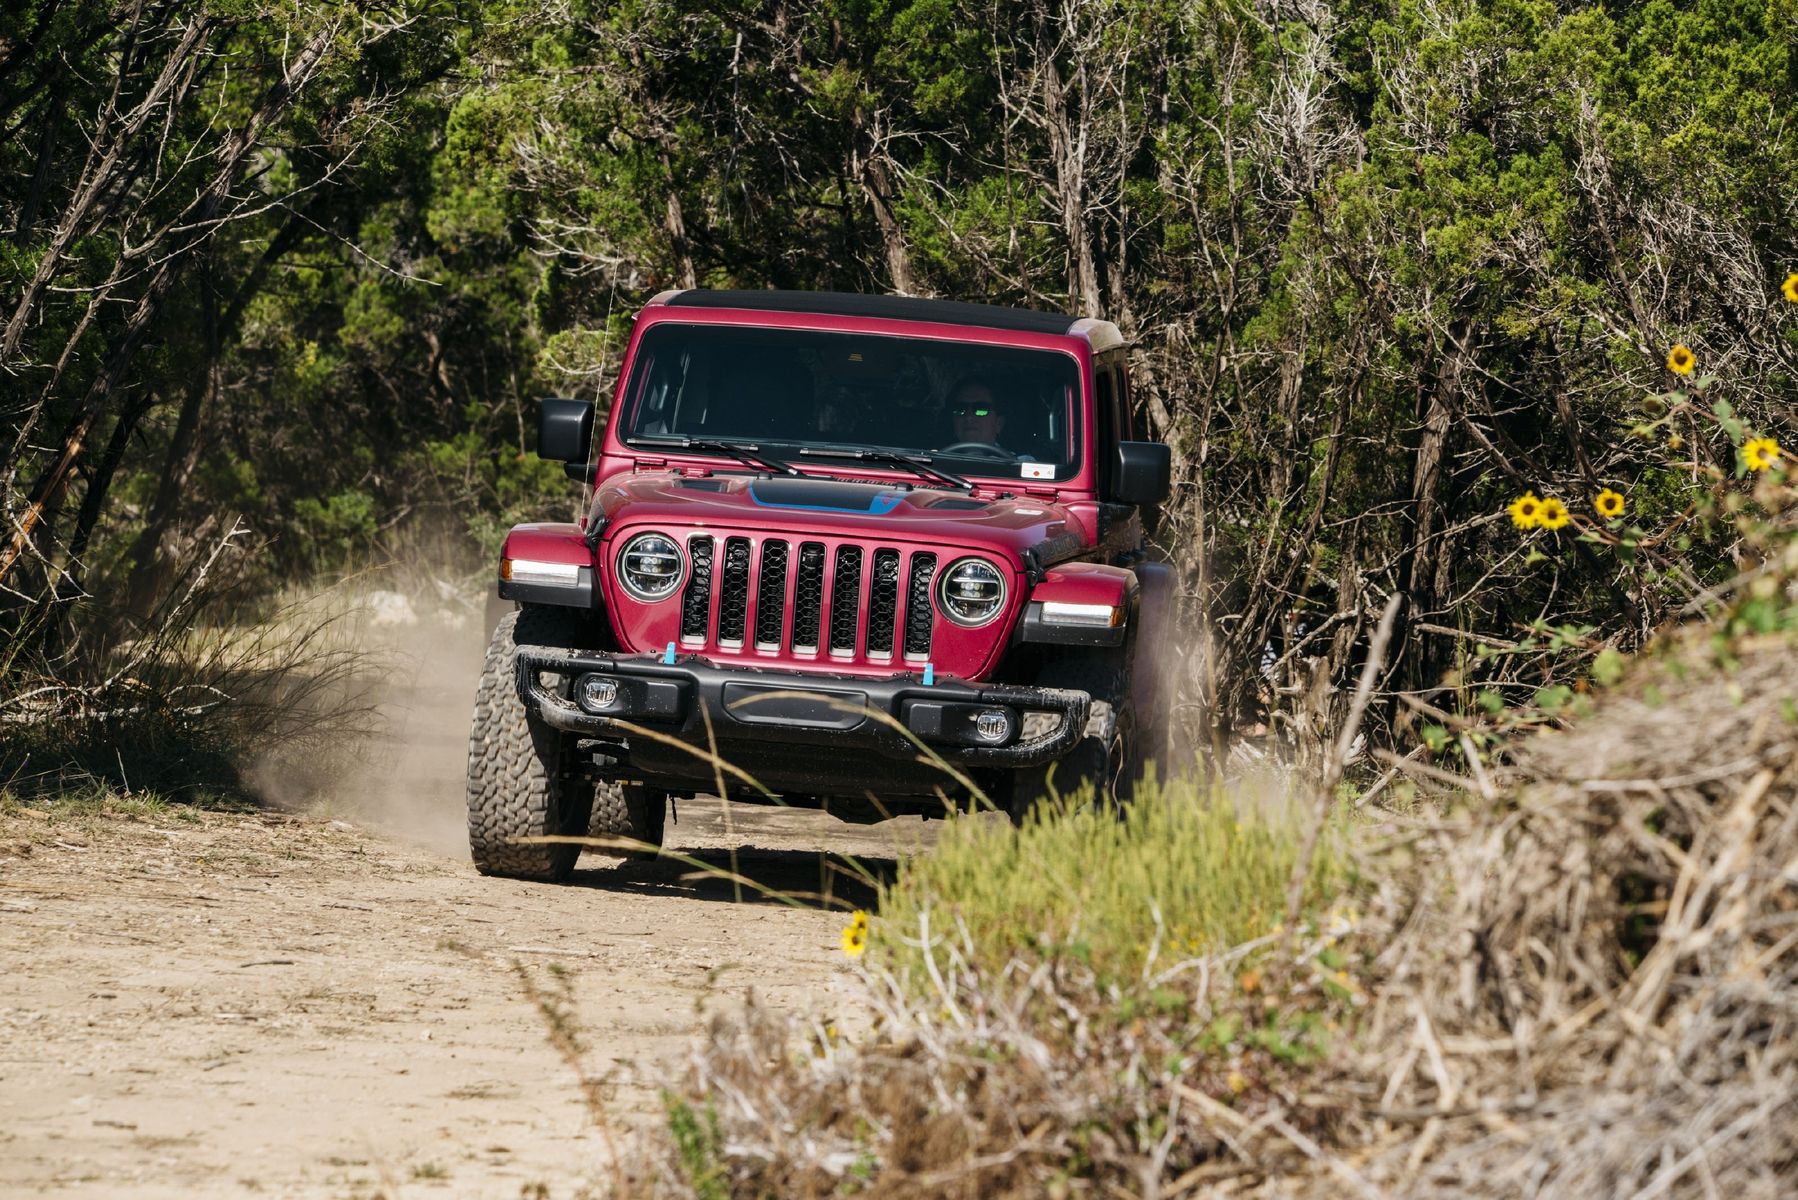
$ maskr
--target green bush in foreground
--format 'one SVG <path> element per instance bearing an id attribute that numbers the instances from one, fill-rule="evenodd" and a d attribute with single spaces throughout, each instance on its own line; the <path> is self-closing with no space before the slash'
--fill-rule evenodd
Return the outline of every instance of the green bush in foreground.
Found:
<path id="1" fill-rule="evenodd" d="M 1047 807 L 1018 829 L 989 818 L 951 820 L 931 854 L 910 859 L 883 892 L 873 946 L 899 973 L 921 965 L 921 941 L 948 942 L 970 960 L 995 969 L 1017 954 L 1073 957 L 1105 981 L 1145 978 L 1175 962 L 1266 936 L 1279 928 L 1301 836 L 1297 814 L 1280 785 L 1232 790 L 1181 780 L 1162 785 L 1148 781 L 1123 820 L 1076 796 Z M 1335 840 L 1324 837 L 1311 865 L 1307 903 L 1338 891 L 1347 878 Z"/>
<path id="2" fill-rule="evenodd" d="M 669 1109 L 669 1119 L 635 1195 L 707 1198 L 878 1196 L 1014 1198 L 1137 1195 L 1150 1179 L 1181 1195 L 1218 1168 L 1236 1172 L 1227 1144 L 1239 1129 L 1273 1122 L 1306 1142 L 1324 1135 L 1329 1114 L 1285 1108 L 1353 1031 L 1367 1000 L 1362 983 L 1372 955 L 1344 898 L 1344 840 L 1330 830 L 1306 876 L 1300 921 L 1282 924 L 1304 827 L 1279 789 L 1201 788 L 1185 782 L 1148 789 L 1122 819 L 1075 798 L 1052 806 L 1019 830 L 989 815 L 951 820 L 932 853 L 907 862 L 883 894 L 879 916 L 852 915 L 842 947 L 859 965 L 868 1027 L 846 1033 L 820 1019 L 809 1025 L 757 1004 L 713 1020 Z"/>

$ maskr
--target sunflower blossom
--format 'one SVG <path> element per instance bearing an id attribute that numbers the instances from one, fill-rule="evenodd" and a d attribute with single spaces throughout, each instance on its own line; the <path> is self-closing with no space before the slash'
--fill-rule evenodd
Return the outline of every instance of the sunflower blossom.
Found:
<path id="1" fill-rule="evenodd" d="M 1623 495 L 1607 487 L 1597 494 L 1593 502 L 1594 510 L 1603 518 L 1609 520 L 1621 516 L 1624 510 L 1625 502 Z"/>
<path id="2" fill-rule="evenodd" d="M 1556 498 L 1551 497 L 1541 500 L 1539 514 L 1537 520 L 1540 527 L 1549 530 L 1557 530 L 1569 523 L 1570 515 L 1564 503 Z"/>
<path id="3" fill-rule="evenodd" d="M 1782 291 L 1786 300 L 1793 303 L 1798 303 L 1798 271 L 1787 276 L 1783 284 Z"/>
<path id="4" fill-rule="evenodd" d="M 1776 439 L 1769 437 L 1757 437 L 1748 440 L 1742 447 L 1743 462 L 1750 471 L 1763 471 L 1778 464 L 1783 452 Z"/>
<path id="5" fill-rule="evenodd" d="M 1526 530 L 1536 527 L 1540 520 L 1541 501 L 1531 492 L 1527 492 L 1508 504 L 1508 511 L 1515 527 L 1520 530 Z"/>
<path id="6" fill-rule="evenodd" d="M 866 911 L 856 910 L 852 915 L 850 922 L 842 931 L 841 942 L 843 952 L 851 958 L 859 958 L 866 949 L 869 935 L 869 917 Z"/>
<path id="7" fill-rule="evenodd" d="M 1667 355 L 1666 364 L 1669 370 L 1682 376 L 1690 375 L 1695 367 L 1696 359 L 1694 352 L 1683 344 L 1675 344 Z"/>

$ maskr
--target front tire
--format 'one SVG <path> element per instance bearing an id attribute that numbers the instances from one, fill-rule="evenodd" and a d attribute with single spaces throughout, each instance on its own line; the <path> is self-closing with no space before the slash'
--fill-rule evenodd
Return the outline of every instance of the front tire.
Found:
<path id="1" fill-rule="evenodd" d="M 591 837 L 625 839 L 642 844 L 635 849 L 608 851 L 629 859 L 647 861 L 658 857 L 664 837 L 668 800 L 666 791 L 633 784 L 601 784 L 595 789 L 589 832 Z"/>
<path id="2" fill-rule="evenodd" d="M 1094 701 L 1084 735 L 1067 755 L 1051 762 L 1019 771 L 1013 776 L 1009 810 L 1012 823 L 1022 825 L 1039 806 L 1058 797 L 1065 799 L 1089 787 L 1092 803 L 1110 811 L 1119 811 L 1131 799 L 1135 777 L 1135 715 L 1130 698 L 1129 676 L 1121 652 L 1069 655 L 1046 664 L 1037 677 L 1037 686 L 1085 691 Z"/>
<path id="3" fill-rule="evenodd" d="M 490 639 L 477 692 L 467 771 L 467 812 L 471 857 L 481 874 L 537 880 L 562 880 L 570 873 L 582 848 L 577 844 L 520 844 L 517 839 L 544 836 L 578 836 L 586 834 L 593 787 L 584 780 L 568 777 L 569 739 L 558 731 L 530 720 L 517 692 L 514 662 L 517 644 L 581 648 L 580 620 L 573 612 L 527 605 L 500 619 Z"/>

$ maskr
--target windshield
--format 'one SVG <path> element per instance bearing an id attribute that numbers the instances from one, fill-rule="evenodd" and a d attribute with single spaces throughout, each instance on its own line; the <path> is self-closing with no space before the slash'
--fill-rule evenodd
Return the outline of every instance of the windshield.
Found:
<path id="1" fill-rule="evenodd" d="M 1072 435 L 1078 399 L 1078 364 L 1070 354 L 971 343 L 842 333 L 662 323 L 644 333 L 626 389 L 619 434 L 627 444 L 640 437 L 645 448 L 671 437 L 751 443 L 785 460 L 804 448 L 808 460 L 828 464 L 830 449 L 870 449 L 919 456 L 955 474 L 1034 480 L 1066 480 L 1078 466 L 1078 439 Z"/>

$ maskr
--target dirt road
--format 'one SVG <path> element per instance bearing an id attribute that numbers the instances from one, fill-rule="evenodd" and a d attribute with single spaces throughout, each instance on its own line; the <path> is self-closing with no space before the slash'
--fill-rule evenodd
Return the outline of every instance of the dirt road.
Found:
<path id="1" fill-rule="evenodd" d="M 674 1070 L 705 1009 L 739 1002 L 748 987 L 778 1006 L 830 1019 L 852 977 L 837 945 L 841 916 L 789 907 L 675 863 L 625 864 L 588 855 L 568 886 L 479 879 L 457 845 L 461 734 L 447 702 L 399 720 L 395 755 L 372 791 L 393 804 L 346 803 L 353 816 L 174 811 L 140 818 L 0 816 L 0 1195 L 135 1196 L 570 1196 L 607 1173 L 604 1143 L 582 1105 L 574 1071 L 553 1051 L 517 972 L 548 982 L 552 963 L 569 971 L 588 1072 L 610 1079 L 610 1109 L 621 1126 L 657 1119 L 656 1081 Z M 852 905 L 869 897 L 819 853 L 827 847 L 883 871 L 924 837 L 916 819 L 863 829 L 813 814 L 735 806 L 726 824 L 717 801 L 683 803 L 668 842 L 782 892 L 828 892 Z"/>

